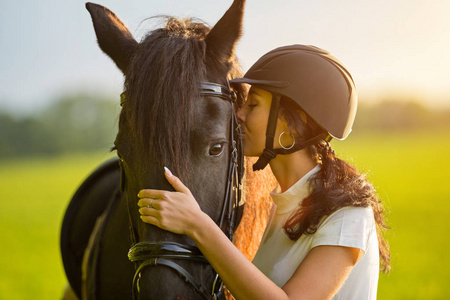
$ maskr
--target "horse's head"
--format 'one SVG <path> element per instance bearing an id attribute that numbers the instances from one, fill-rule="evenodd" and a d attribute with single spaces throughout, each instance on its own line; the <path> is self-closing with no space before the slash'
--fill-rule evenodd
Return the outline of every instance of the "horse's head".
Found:
<path id="1" fill-rule="evenodd" d="M 122 162 L 123 178 L 122 187 L 127 197 L 132 230 L 137 242 L 148 241 L 169 241 L 189 245 L 194 245 L 187 237 L 170 233 L 144 223 L 139 219 L 137 194 L 142 188 L 173 190 L 164 177 L 163 167 L 167 166 L 189 187 L 202 209 L 214 220 L 219 221 L 226 189 L 232 142 L 230 136 L 233 105 L 226 99 L 228 80 L 241 74 L 234 57 L 235 44 L 241 34 L 244 0 L 235 0 L 229 9 L 212 29 L 201 23 L 188 19 L 181 20 L 167 17 L 165 27 L 149 32 L 139 44 L 122 22 L 110 11 L 102 6 L 88 3 L 87 8 L 91 14 L 100 48 L 113 59 L 125 76 L 125 86 L 123 106 L 119 121 L 119 131 L 114 143 Z M 157 299 L 198 299 L 198 295 L 190 285 L 182 283 L 181 279 L 173 269 L 159 265 L 141 270 L 140 293 L 153 296 Z M 206 286 L 211 286 L 214 279 L 213 272 L 210 266 L 189 261 L 176 262 Z M 224 92 L 205 92 L 203 82 L 217 83 L 225 87 Z M 237 86 L 239 97 L 242 97 L 242 87 Z"/>

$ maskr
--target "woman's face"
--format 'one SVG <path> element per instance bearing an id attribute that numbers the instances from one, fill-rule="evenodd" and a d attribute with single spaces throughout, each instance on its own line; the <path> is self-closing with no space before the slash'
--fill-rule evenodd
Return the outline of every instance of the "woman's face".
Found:
<path id="1" fill-rule="evenodd" d="M 238 110 L 237 114 L 238 120 L 241 125 L 244 136 L 244 155 L 249 156 L 259 156 L 262 154 L 265 147 L 266 133 L 272 99 L 272 95 L 270 92 L 251 86 L 246 103 Z M 278 118 L 274 142 L 274 148 L 279 148 L 278 137 L 287 127 L 286 121 L 280 118 Z M 282 135 L 286 137 L 290 135 Z"/>

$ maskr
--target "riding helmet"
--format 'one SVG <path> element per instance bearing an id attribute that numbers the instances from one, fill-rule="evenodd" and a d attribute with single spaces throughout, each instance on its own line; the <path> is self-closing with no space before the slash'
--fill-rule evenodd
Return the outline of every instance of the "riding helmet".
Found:
<path id="1" fill-rule="evenodd" d="M 327 131 L 331 137 L 341 140 L 345 139 L 351 131 L 357 109 L 357 96 L 355 84 L 352 77 L 343 64 L 328 52 L 317 47 L 305 45 L 291 45 L 274 49 L 261 57 L 246 73 L 243 78 L 233 79 L 232 83 L 247 83 L 276 94 L 285 96 L 293 100 L 314 120 Z"/>

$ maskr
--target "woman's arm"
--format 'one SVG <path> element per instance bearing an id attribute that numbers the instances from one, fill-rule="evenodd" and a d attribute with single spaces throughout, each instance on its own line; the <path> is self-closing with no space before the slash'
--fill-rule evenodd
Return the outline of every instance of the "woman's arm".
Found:
<path id="1" fill-rule="evenodd" d="M 173 192 L 153 190 L 143 190 L 137 195 L 141 198 L 139 202 L 141 217 L 143 221 L 173 232 L 187 235 L 194 240 L 199 248 L 225 283 L 236 299 L 327 299 L 332 297 L 342 284 L 356 262 L 360 250 L 355 248 L 327 246 L 321 246 L 313 248 L 300 265 L 288 282 L 281 289 L 277 286 L 251 263 L 229 240 L 211 218 L 201 211 L 197 203 L 190 192 L 178 178 L 166 171 L 166 177 L 177 192 Z M 145 207 L 151 203 L 153 208 Z"/>

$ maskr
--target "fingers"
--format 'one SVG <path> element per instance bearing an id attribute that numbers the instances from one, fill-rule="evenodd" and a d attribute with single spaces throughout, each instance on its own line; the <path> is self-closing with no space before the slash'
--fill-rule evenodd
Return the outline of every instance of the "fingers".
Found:
<path id="1" fill-rule="evenodd" d="M 143 189 L 141 190 L 140 190 L 137 196 L 140 198 L 147 198 L 152 199 L 150 198 L 159 199 L 163 199 L 167 198 L 167 197 L 170 192 L 170 191 L 163 190 L 147 189 Z"/>
<path id="2" fill-rule="evenodd" d="M 155 217 L 150 215 L 141 215 L 140 217 L 142 221 L 145 221 L 143 222 L 158 226 L 159 228 L 160 224 L 159 220 Z"/>
<path id="3" fill-rule="evenodd" d="M 149 208 L 158 208 L 161 200 L 159 200 L 155 198 L 141 198 L 138 202 L 138 206 L 142 208 L 146 207 Z"/>
<path id="4" fill-rule="evenodd" d="M 143 207 L 139 209 L 139 213 L 143 216 L 149 216 L 158 217 L 159 215 L 156 209 L 153 208 Z"/>
<path id="5" fill-rule="evenodd" d="M 139 211 L 140 215 L 147 215 L 158 216 L 159 212 L 156 210 L 160 209 L 160 200 L 155 199 L 151 198 L 143 198 L 138 201 Z"/>
<path id="6" fill-rule="evenodd" d="M 164 167 L 165 171 L 165 174 L 166 178 L 176 191 L 179 192 L 186 194 L 191 195 L 190 189 L 186 187 L 181 181 L 178 177 L 174 176 L 168 168 Z M 164 190 L 147 189 L 143 189 L 138 193 L 138 197 L 141 198 L 148 198 L 167 199 L 169 194 L 172 192 Z"/>
<path id="7" fill-rule="evenodd" d="M 141 199 L 138 204 L 140 206 L 139 211 L 141 220 L 147 223 L 155 225 L 160 226 L 160 222 L 159 220 L 161 216 L 157 209 L 154 207 L 150 206 L 150 204 L 144 204 L 150 202 L 149 200 L 154 200 L 152 199 Z"/>
<path id="8" fill-rule="evenodd" d="M 144 189 L 139 191 L 138 196 L 140 198 L 138 202 L 140 217 L 142 221 L 176 233 L 183 233 L 185 229 L 185 224 L 180 221 L 186 214 L 186 211 L 192 210 L 193 204 L 195 209 L 195 204 L 199 210 L 198 204 L 193 197 L 189 189 L 182 183 L 180 179 L 172 174 L 169 169 L 165 168 L 165 177 L 175 190 L 176 192 L 164 190 Z"/>
<path id="9" fill-rule="evenodd" d="M 182 183 L 180 179 L 172 174 L 170 170 L 166 167 L 164 167 L 165 171 L 165 174 L 166 178 L 176 191 L 187 194 L 190 194 L 190 190 Z"/>

